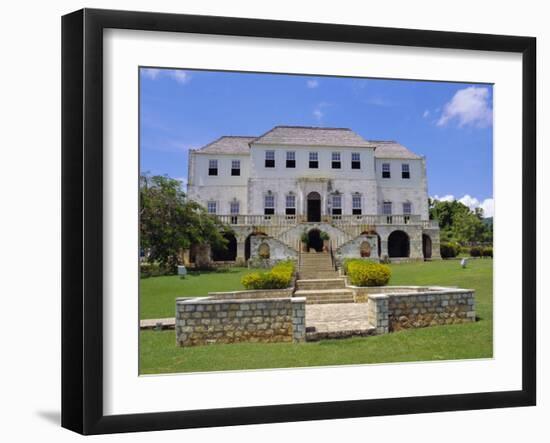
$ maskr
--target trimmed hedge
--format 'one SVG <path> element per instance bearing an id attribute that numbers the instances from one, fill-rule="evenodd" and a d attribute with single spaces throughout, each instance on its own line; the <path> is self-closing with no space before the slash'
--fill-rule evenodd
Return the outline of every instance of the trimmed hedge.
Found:
<path id="1" fill-rule="evenodd" d="M 255 289 L 282 289 L 287 288 L 290 286 L 295 267 L 294 261 L 285 261 L 277 263 L 270 271 L 264 272 L 255 272 L 247 274 L 241 279 L 241 282 L 245 288 L 250 290 Z"/>
<path id="2" fill-rule="evenodd" d="M 485 257 L 493 257 L 493 248 L 491 247 L 487 247 L 482 249 L 482 256 Z"/>
<path id="3" fill-rule="evenodd" d="M 460 247 L 458 244 L 454 243 L 441 243 L 440 246 L 440 254 L 442 258 L 452 258 L 456 257 L 459 253 L 460 251 Z"/>
<path id="4" fill-rule="evenodd" d="M 483 254 L 483 248 L 478 246 L 472 246 L 470 249 L 470 256 L 473 257 L 481 257 Z"/>
<path id="5" fill-rule="evenodd" d="M 391 270 L 389 266 L 368 260 L 356 259 L 349 259 L 344 261 L 343 266 L 345 272 L 349 277 L 350 283 L 355 286 L 382 286 L 387 285 L 391 276 Z"/>

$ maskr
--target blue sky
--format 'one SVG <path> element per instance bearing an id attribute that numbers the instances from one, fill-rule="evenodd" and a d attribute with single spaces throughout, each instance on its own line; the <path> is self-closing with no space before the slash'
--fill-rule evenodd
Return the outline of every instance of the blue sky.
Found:
<path id="1" fill-rule="evenodd" d="M 140 68 L 140 152 L 141 170 L 187 180 L 187 149 L 196 149 L 223 135 L 260 135 L 276 125 L 292 125 L 348 127 L 369 140 L 396 140 L 416 153 L 427 157 L 429 194 L 446 200 L 457 199 L 472 207 L 481 206 L 489 217 L 493 211 L 493 186 L 492 148 L 493 142 L 492 111 L 493 93 L 491 85 L 418 81 L 202 71 Z"/>

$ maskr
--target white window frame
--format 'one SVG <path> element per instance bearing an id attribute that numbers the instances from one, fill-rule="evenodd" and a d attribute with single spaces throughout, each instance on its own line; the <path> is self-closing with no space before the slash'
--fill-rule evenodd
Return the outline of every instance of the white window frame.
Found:
<path id="1" fill-rule="evenodd" d="M 382 163 L 382 178 L 391 178 L 391 167 L 390 163 Z M 384 177 L 384 173 L 386 172 L 388 173 L 388 177 Z"/>
<path id="2" fill-rule="evenodd" d="M 392 215 L 393 209 L 393 205 L 391 201 L 384 201 L 382 207 L 382 211 L 383 215 Z M 389 208 L 389 212 L 386 211 L 386 208 Z"/>
<path id="3" fill-rule="evenodd" d="M 207 204 L 207 210 L 208 214 L 217 214 L 217 201 L 208 201 Z M 211 209 L 213 206 L 213 212 Z"/>
<path id="4" fill-rule="evenodd" d="M 339 152 L 332 152 L 331 161 L 336 161 L 340 162 L 341 160 L 341 153 Z"/>
<path id="5" fill-rule="evenodd" d="M 410 173 L 410 164 L 408 163 L 402 163 L 401 168 L 401 174 L 403 179 L 410 179 L 411 174 Z M 405 172 L 406 173 L 408 174 L 408 177 L 404 177 Z"/>

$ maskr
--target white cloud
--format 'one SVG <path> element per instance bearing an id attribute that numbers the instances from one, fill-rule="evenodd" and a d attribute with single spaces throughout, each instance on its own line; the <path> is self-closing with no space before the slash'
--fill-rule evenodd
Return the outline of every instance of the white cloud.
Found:
<path id="1" fill-rule="evenodd" d="M 183 84 L 187 83 L 190 79 L 191 78 L 190 74 L 184 71 L 178 70 L 171 70 L 170 72 L 170 76 L 179 83 Z"/>
<path id="2" fill-rule="evenodd" d="M 430 111 L 429 110 L 425 110 L 423 114 L 423 118 L 426 118 L 430 115 Z"/>
<path id="3" fill-rule="evenodd" d="M 318 87 L 319 85 L 319 81 L 314 79 L 310 79 L 312 80 L 307 80 L 306 84 L 308 88 L 313 89 Z"/>
<path id="4" fill-rule="evenodd" d="M 466 206 L 473 211 L 477 208 L 482 208 L 484 217 L 494 217 L 494 198 L 488 198 L 482 201 L 468 194 L 466 194 L 462 197 L 458 199 L 455 198 L 455 196 L 449 194 L 441 197 L 437 195 L 433 196 L 432 199 L 442 201 L 452 201 L 456 200 Z"/>
<path id="5" fill-rule="evenodd" d="M 143 75 L 144 76 L 152 80 L 155 80 L 159 75 L 161 71 L 160 69 L 152 68 L 142 68 L 141 72 Z"/>
<path id="6" fill-rule="evenodd" d="M 457 120 L 459 128 L 468 125 L 479 127 L 486 127 L 492 124 L 493 113 L 489 101 L 489 89 L 485 87 L 479 87 L 471 86 L 457 91 L 451 100 L 444 105 L 442 114 L 437 123 L 438 126 L 444 126 L 453 120 Z"/>
<path id="7" fill-rule="evenodd" d="M 319 108 L 315 108 L 313 112 L 313 116 L 314 116 L 316 120 L 321 121 L 324 115 L 324 114 Z"/>

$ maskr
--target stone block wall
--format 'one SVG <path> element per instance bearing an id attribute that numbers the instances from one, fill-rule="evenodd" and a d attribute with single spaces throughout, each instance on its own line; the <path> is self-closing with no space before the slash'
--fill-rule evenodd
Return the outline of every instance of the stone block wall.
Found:
<path id="1" fill-rule="evenodd" d="M 305 298 L 301 297 L 269 298 L 236 298 L 228 299 L 212 297 L 190 299 L 176 299 L 176 340 L 178 346 L 192 346 L 219 343 L 258 342 L 304 342 L 306 337 L 305 326 Z"/>
<path id="2" fill-rule="evenodd" d="M 370 257 L 362 257 L 376 261 L 379 259 L 378 254 L 378 239 L 376 235 L 369 235 L 363 234 L 345 243 L 335 251 L 335 258 L 338 266 L 341 266 L 345 258 L 361 258 L 361 244 L 366 241 L 370 246 Z"/>
<path id="3" fill-rule="evenodd" d="M 264 236 L 252 236 L 250 240 L 250 252 L 249 267 L 260 268 L 270 268 L 280 261 L 291 260 L 297 261 L 298 257 L 298 253 L 281 241 L 272 237 Z M 260 257 L 259 251 L 262 245 L 269 250 L 269 258 L 264 258 Z"/>
<path id="4" fill-rule="evenodd" d="M 467 289 L 445 288 L 434 287 L 426 288 L 396 288 L 388 287 L 385 292 L 369 293 L 368 290 L 377 290 L 381 288 L 360 288 L 366 290 L 356 293 L 356 297 L 367 297 L 369 322 L 377 328 L 377 333 L 386 333 L 405 329 L 441 325 L 474 322 L 476 317 L 475 310 L 475 291 Z"/>

